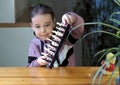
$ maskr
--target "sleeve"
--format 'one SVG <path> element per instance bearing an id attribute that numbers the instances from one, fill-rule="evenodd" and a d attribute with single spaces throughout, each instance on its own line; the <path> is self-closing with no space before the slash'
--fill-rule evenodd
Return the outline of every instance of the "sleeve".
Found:
<path id="1" fill-rule="evenodd" d="M 79 27 L 71 32 L 71 33 L 68 38 L 69 42 L 72 44 L 74 44 L 81 36 L 84 30 L 84 26 L 81 26 Z M 84 24 L 84 19 L 80 16 L 73 12 L 69 12 L 69 14 L 75 17 L 75 21 L 72 25 L 72 28 L 80 24 Z"/>
<path id="2" fill-rule="evenodd" d="M 38 47 L 33 43 L 30 43 L 28 53 L 28 62 L 27 67 L 37 67 L 41 65 L 37 62 L 37 58 L 38 58 L 36 53 L 38 53 L 35 51 L 38 51 Z M 39 56 L 40 56 L 40 55 L 39 54 Z"/>

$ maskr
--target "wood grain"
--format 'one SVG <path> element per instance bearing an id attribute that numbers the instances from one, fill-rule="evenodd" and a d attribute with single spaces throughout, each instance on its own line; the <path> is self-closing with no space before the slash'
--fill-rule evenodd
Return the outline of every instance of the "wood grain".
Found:
<path id="1" fill-rule="evenodd" d="M 93 77 L 95 73 L 98 69 L 98 67 L 60 67 L 51 69 L 42 67 L 30 67 L 32 68 L 26 67 L 0 67 L 0 85 L 91 85 Z M 103 80 L 102 78 L 101 83 L 100 85 L 107 85 L 107 84 L 109 77 L 110 76 L 103 76 Z M 95 85 L 98 85 L 97 82 L 98 81 L 95 81 Z M 113 79 L 112 83 L 113 85 L 114 81 Z"/>

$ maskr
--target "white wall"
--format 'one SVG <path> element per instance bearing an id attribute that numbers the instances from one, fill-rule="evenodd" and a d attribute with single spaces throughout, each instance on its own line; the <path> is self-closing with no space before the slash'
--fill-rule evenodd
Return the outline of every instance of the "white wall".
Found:
<path id="1" fill-rule="evenodd" d="M 8 27 L 4 28 L 0 28 L 0 66 L 25 66 L 27 65 L 28 51 L 28 47 L 30 42 L 33 37 L 33 32 L 31 28 L 27 27 L 15 27 L 13 28 Z M 81 43 L 82 42 L 78 41 L 75 46 L 75 51 L 77 58 L 76 56 L 77 60 L 77 64 L 78 66 L 82 65 L 82 60 L 81 55 L 82 57 L 81 52 L 82 52 L 81 49 Z"/>
<path id="2" fill-rule="evenodd" d="M 27 60 L 28 48 L 30 42 L 33 36 L 33 33 L 31 28 L 23 27 L 18 28 L 18 27 L 11 28 L 7 27 L 9 28 L 0 28 L 0 66 L 25 66 L 27 64 Z"/>
<path id="3" fill-rule="evenodd" d="M 14 8 L 14 0 L 0 0 L 0 23 L 14 23 L 15 21 Z"/>
<path id="4" fill-rule="evenodd" d="M 25 12 L 24 11 L 28 8 L 28 0 L 0 0 L 0 23 L 15 23 L 16 19 L 21 15 Z"/>
<path id="5" fill-rule="evenodd" d="M 27 65 L 28 51 L 28 47 L 31 40 L 33 36 L 33 32 L 31 28 L 27 27 L 15 27 L 13 28 L 8 27 L 4 28 L 0 28 L 0 66 L 25 66 Z M 77 58 L 76 56 L 77 60 L 77 64 L 78 66 L 82 65 L 82 60 L 81 55 L 82 57 L 81 52 L 82 52 L 81 49 L 82 47 L 80 46 L 82 46 L 80 41 L 77 41 L 76 45 L 75 46 L 75 51 Z"/>

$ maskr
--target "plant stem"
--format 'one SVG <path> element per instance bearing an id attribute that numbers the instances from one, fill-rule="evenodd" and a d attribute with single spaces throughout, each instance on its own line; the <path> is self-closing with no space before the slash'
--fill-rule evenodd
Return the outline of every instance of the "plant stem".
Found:
<path id="1" fill-rule="evenodd" d="M 119 84 L 120 82 L 120 66 L 119 68 Z"/>

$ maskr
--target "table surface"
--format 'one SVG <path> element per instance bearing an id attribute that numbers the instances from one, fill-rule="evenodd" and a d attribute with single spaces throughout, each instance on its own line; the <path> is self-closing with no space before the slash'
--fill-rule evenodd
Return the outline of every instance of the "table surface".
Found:
<path id="1" fill-rule="evenodd" d="M 38 67 L 0 67 L 0 85 L 10 85 L 8 84 L 13 85 L 92 85 L 91 82 L 92 84 L 93 77 L 95 73 L 98 69 L 98 67 L 61 67 L 49 69 L 50 68 Z M 101 84 L 99 85 L 107 85 L 108 81 L 110 76 L 103 76 L 102 81 L 101 79 Z M 112 85 L 113 85 L 114 81 L 114 77 L 112 80 Z M 98 81 L 95 81 L 95 85 L 98 85 L 97 82 Z"/>

